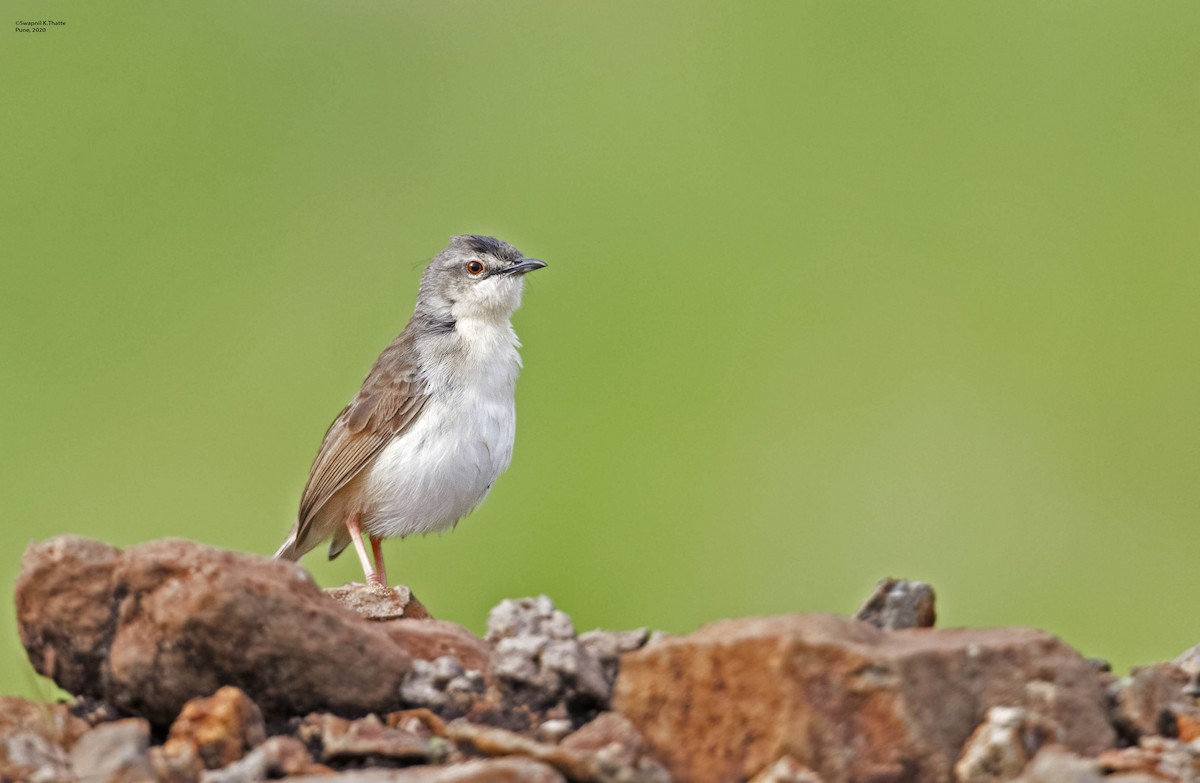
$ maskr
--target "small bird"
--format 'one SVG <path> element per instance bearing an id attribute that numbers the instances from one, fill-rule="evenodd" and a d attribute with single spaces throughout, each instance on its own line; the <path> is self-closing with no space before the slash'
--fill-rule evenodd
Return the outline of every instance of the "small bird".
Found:
<path id="1" fill-rule="evenodd" d="M 275 557 L 294 561 L 330 537 L 329 558 L 333 559 L 353 542 L 369 585 L 388 585 L 381 545 L 383 539 L 448 529 L 482 503 L 497 478 L 510 464 L 515 432 L 515 385 L 521 365 L 518 340 L 509 318 L 520 307 L 525 274 L 547 266 L 542 260 L 524 257 L 515 247 L 487 235 L 452 236 L 450 244 L 430 261 L 422 276 L 414 313 L 402 332 L 378 357 L 353 400 L 341 411 L 327 431 L 304 488 L 297 521 Z M 370 539 L 373 560 L 368 557 L 362 533 Z"/>

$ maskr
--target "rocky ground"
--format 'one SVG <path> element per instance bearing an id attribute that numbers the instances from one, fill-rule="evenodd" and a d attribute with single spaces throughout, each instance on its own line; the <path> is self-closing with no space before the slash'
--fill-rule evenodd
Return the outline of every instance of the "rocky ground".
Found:
<path id="1" fill-rule="evenodd" d="M 62 537 L 31 546 L 23 558 L 16 596 L 21 637 L 34 667 L 76 696 L 69 704 L 43 704 L 0 696 L 0 781 L 243 783 L 283 778 L 311 783 L 381 783 L 750 781 L 813 783 L 916 781 L 976 783 L 1200 781 L 1200 650 L 1116 679 L 1102 662 L 1087 660 L 1055 637 L 1033 629 L 934 629 L 934 591 L 920 583 L 884 580 L 854 619 L 824 614 L 728 619 L 675 638 L 642 630 L 577 633 L 570 619 L 544 597 L 503 602 L 490 613 L 485 638 L 431 616 L 407 590 L 350 586 L 322 592 L 299 566 L 177 540 L 157 541 L 122 551 L 86 538 Z"/>

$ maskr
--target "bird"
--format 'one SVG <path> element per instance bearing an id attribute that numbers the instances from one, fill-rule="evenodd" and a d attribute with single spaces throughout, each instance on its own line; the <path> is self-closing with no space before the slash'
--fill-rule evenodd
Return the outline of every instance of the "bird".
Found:
<path id="1" fill-rule="evenodd" d="M 353 543 L 369 586 L 389 585 L 381 544 L 384 539 L 447 530 L 480 505 L 511 460 L 515 433 L 515 385 L 522 365 L 511 317 L 521 304 L 525 274 L 548 266 L 543 260 L 524 257 L 517 248 L 492 236 L 456 235 L 429 263 L 422 274 L 413 315 L 401 333 L 378 356 L 354 398 L 331 423 L 309 472 L 296 521 L 274 558 L 295 561 L 329 538 L 329 560 Z M 368 558 L 364 533 L 373 551 Z"/>

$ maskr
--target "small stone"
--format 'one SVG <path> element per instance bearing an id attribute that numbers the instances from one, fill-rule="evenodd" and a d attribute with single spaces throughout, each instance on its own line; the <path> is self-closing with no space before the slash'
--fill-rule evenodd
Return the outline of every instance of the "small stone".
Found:
<path id="1" fill-rule="evenodd" d="M 556 609 L 548 596 L 541 595 L 535 598 L 515 599 L 506 599 L 492 609 L 488 616 L 486 640 L 494 643 L 504 638 L 519 636 L 539 636 L 554 639 L 571 639 L 575 637 L 575 629 L 568 615 Z"/>
<path id="2" fill-rule="evenodd" d="M 445 721 L 429 709 L 425 708 L 417 708 L 393 712 L 385 716 L 386 725 L 423 737 L 446 737 Z"/>
<path id="3" fill-rule="evenodd" d="M 190 700 L 173 723 L 162 751 L 166 757 L 185 758 L 188 754 L 179 746 L 189 746 L 194 749 L 194 754 L 207 769 L 219 769 L 241 759 L 245 753 L 265 739 L 265 728 L 262 715 L 257 706 L 238 688 L 227 686 L 216 691 L 212 696 Z"/>
<path id="4" fill-rule="evenodd" d="M 486 692 L 486 681 L 482 672 L 465 670 L 457 658 L 443 657 L 432 661 L 415 660 L 411 670 L 401 685 L 400 694 L 404 702 L 415 707 L 424 707 L 452 717 L 457 717 L 466 714 L 474 703 Z"/>
<path id="5" fill-rule="evenodd" d="M 328 774 L 333 770 L 314 761 L 302 742 L 292 737 L 277 736 L 269 738 L 239 761 L 221 770 L 204 772 L 199 783 L 257 783 L 264 780 L 291 776 Z"/>
<path id="6" fill-rule="evenodd" d="M 551 743 L 558 743 L 574 730 L 574 726 L 569 720 L 563 719 L 553 719 L 546 721 L 539 725 L 535 731 L 535 736 L 539 741 Z"/>
<path id="7" fill-rule="evenodd" d="M 1182 737 L 1185 733 L 1194 737 L 1196 724 L 1200 721 L 1200 706 L 1188 690 L 1192 679 L 1182 667 L 1171 663 L 1160 663 L 1133 669 L 1130 676 L 1117 682 L 1111 689 L 1115 696 L 1112 718 L 1114 724 L 1128 741 L 1135 741 L 1141 737 L 1159 735 L 1170 737 Z"/>
<path id="8" fill-rule="evenodd" d="M 70 752 L 71 766 L 76 776 L 91 783 L 147 783 L 156 779 L 148 755 L 150 727 L 146 720 L 133 718 L 99 725 L 79 738 Z"/>
<path id="9" fill-rule="evenodd" d="M 1052 725 L 1021 708 L 994 707 L 989 709 L 985 721 L 978 726 L 965 745 L 962 755 L 954 768 L 955 778 L 958 783 L 1002 783 L 1017 776 L 1040 747 L 1058 736 L 1060 732 Z"/>
<path id="10" fill-rule="evenodd" d="M 579 641 L 588 654 L 599 662 L 610 690 L 619 669 L 620 658 L 623 654 L 639 649 L 647 644 L 652 635 L 647 628 L 639 628 L 628 631 L 615 631 L 595 630 L 579 635 Z"/>
<path id="11" fill-rule="evenodd" d="M 580 753 L 596 753 L 605 752 L 607 757 L 617 763 L 629 766 L 635 766 L 644 753 L 644 739 L 625 717 L 615 712 L 604 712 L 564 739 L 560 744 L 564 749 Z"/>
<path id="12" fill-rule="evenodd" d="M 420 766 L 401 769 L 357 769 L 340 773 L 307 776 L 298 779 L 297 783 L 566 783 L 562 775 L 547 765 L 525 758 L 504 758 L 468 761 L 463 763 L 443 766 Z"/>
<path id="13" fill-rule="evenodd" d="M 386 725 L 375 715 L 353 721 L 328 714 L 321 714 L 316 716 L 309 716 L 306 721 L 315 720 L 322 748 L 320 756 L 321 760 L 341 762 L 371 758 L 382 758 L 408 762 L 421 762 L 430 760 L 435 756 L 429 739 Z"/>
<path id="14" fill-rule="evenodd" d="M 789 755 L 785 755 L 772 764 L 765 768 L 750 779 L 749 783 L 823 783 L 822 779 L 812 770 Z"/>
<path id="15" fill-rule="evenodd" d="M 1104 783 L 1099 764 L 1095 759 L 1085 759 L 1059 746 L 1049 745 L 1040 750 L 1027 766 L 1020 776 L 1012 779 L 1013 783 Z"/>
<path id="16" fill-rule="evenodd" d="M 855 618 L 885 630 L 896 630 L 904 628 L 924 628 L 933 627 L 936 621 L 935 594 L 931 586 L 923 582 L 889 578 L 878 581 L 874 590 L 857 612 Z"/>
<path id="17" fill-rule="evenodd" d="M 349 583 L 345 585 L 324 590 L 325 594 L 354 611 L 365 619 L 381 622 L 403 619 L 431 619 L 431 615 L 424 606 L 412 593 L 410 588 L 404 585 L 397 585 L 393 587 Z"/>
<path id="18" fill-rule="evenodd" d="M 590 740 L 570 744 L 571 737 L 556 745 L 536 741 L 505 729 L 475 724 L 460 718 L 447 724 L 448 736 L 456 742 L 487 756 L 522 756 L 551 765 L 569 779 L 578 783 L 662 783 L 670 780 L 664 770 L 652 760 L 640 757 L 640 738 L 630 743 L 627 733 L 620 741 L 622 718 L 614 716 L 593 732 Z M 584 747 L 585 744 L 596 744 L 602 737 L 614 740 L 594 747 Z"/>
<path id="19" fill-rule="evenodd" d="M 73 778 L 67 751 L 90 727 L 87 722 L 74 715 L 67 704 L 39 704 L 19 697 L 5 696 L 0 698 L 0 781 L 36 781 L 40 783 L 55 783 Z"/>
<path id="20" fill-rule="evenodd" d="M 0 740 L 0 781 L 43 781 L 47 783 L 74 779 L 66 750 L 51 742 L 43 735 L 34 731 L 17 730 L 4 733 Z"/>

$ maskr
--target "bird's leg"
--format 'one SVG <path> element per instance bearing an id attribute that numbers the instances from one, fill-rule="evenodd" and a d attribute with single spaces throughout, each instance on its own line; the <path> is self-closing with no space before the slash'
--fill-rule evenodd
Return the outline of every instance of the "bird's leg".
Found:
<path id="1" fill-rule="evenodd" d="M 382 537 L 374 535 L 369 535 L 370 539 L 376 571 L 380 585 L 387 586 L 388 582 L 381 544 L 382 544 Z"/>
<path id="2" fill-rule="evenodd" d="M 368 557 L 361 533 L 360 518 L 359 514 L 351 514 L 347 518 L 345 523 L 363 568 L 366 579 L 367 585 L 385 585 L 384 580 L 377 574 Z"/>

